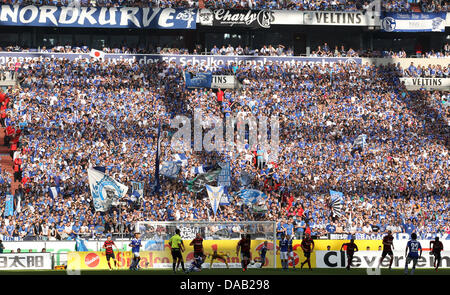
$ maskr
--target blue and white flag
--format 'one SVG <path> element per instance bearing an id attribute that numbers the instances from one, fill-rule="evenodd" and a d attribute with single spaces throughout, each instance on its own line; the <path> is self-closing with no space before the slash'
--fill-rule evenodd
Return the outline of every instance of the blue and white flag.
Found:
<path id="1" fill-rule="evenodd" d="M 211 186 L 206 184 L 205 186 L 207 190 L 211 206 L 215 216 L 217 211 L 219 205 L 224 192 L 224 187 L 221 186 L 217 187 Z"/>
<path id="2" fill-rule="evenodd" d="M 236 197 L 241 198 L 244 204 L 249 205 L 257 204 L 258 203 L 267 199 L 268 198 L 266 194 L 258 190 L 252 189 L 243 189 L 236 194 Z"/>
<path id="3" fill-rule="evenodd" d="M 181 169 L 181 164 L 180 162 L 172 161 L 164 161 L 160 166 L 160 170 L 159 172 L 160 174 L 169 178 L 176 178 L 178 175 Z"/>
<path id="4" fill-rule="evenodd" d="M 55 187 L 50 187 L 49 189 L 49 193 L 52 198 L 53 199 L 57 198 L 60 193 L 61 193 L 60 188 L 59 186 Z"/>
<path id="5" fill-rule="evenodd" d="M 342 212 L 344 200 L 343 197 L 343 193 L 341 192 L 331 190 L 330 189 L 331 203 L 330 205 L 333 217 L 338 217 L 342 216 Z"/>
<path id="6" fill-rule="evenodd" d="M 358 136 L 355 140 L 353 144 L 354 147 L 359 147 L 364 148 L 366 144 L 367 136 L 366 134 L 362 134 Z"/>
<path id="7" fill-rule="evenodd" d="M 4 217 L 9 216 L 13 216 L 14 214 L 14 199 L 13 195 L 9 194 L 7 194 L 6 197 L 5 204 Z"/>
<path id="8" fill-rule="evenodd" d="M 132 196 L 133 196 L 137 199 L 143 196 L 144 190 L 144 184 L 141 182 L 137 182 L 133 181 L 131 182 L 132 186 Z"/>
<path id="9" fill-rule="evenodd" d="M 185 75 L 185 83 L 187 88 L 211 88 L 212 78 L 212 73 L 208 72 L 209 73 L 198 73 L 194 74 L 189 72 L 185 72 L 184 77 Z"/>
<path id="10" fill-rule="evenodd" d="M 380 21 L 381 21 L 381 27 L 382 31 L 389 32 L 443 32 L 445 31 L 447 12 L 419 13 L 392 13 L 386 12 L 383 16 Z"/>
<path id="11" fill-rule="evenodd" d="M 208 165 L 203 165 L 196 167 L 192 167 L 191 169 L 191 173 L 196 174 L 202 174 L 207 172 L 214 166 Z"/>
<path id="12" fill-rule="evenodd" d="M 118 205 L 119 199 L 126 195 L 128 188 L 127 186 L 118 182 L 109 176 L 97 170 L 89 168 L 88 171 L 88 176 L 91 194 L 93 199 L 94 207 L 96 211 L 104 212 L 108 210 L 112 205 Z"/>
<path id="13" fill-rule="evenodd" d="M 77 251 L 84 252 L 89 251 L 86 246 L 85 243 L 86 242 L 78 237 L 76 237 L 76 241 L 75 250 Z"/>
<path id="14" fill-rule="evenodd" d="M 218 176 L 218 186 L 231 186 L 231 172 L 230 163 L 228 162 L 218 164 L 220 165 L 222 169 L 219 175 Z"/>
<path id="15" fill-rule="evenodd" d="M 185 154 L 174 154 L 174 161 L 177 162 L 182 163 L 180 164 L 184 167 L 188 165 L 188 160 Z"/>

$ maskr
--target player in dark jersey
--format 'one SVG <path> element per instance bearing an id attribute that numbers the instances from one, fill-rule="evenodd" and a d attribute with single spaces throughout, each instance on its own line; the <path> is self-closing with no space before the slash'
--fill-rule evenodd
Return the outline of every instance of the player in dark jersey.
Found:
<path id="1" fill-rule="evenodd" d="M 266 241 L 265 240 L 262 247 L 259 251 L 259 259 L 254 258 L 256 259 L 253 261 L 261 263 L 260 264 L 260 268 L 262 268 L 264 266 L 266 259 L 266 255 L 268 250 L 267 246 L 268 242 Z"/>
<path id="2" fill-rule="evenodd" d="M 312 271 L 310 260 L 310 256 L 313 250 L 315 245 L 314 242 L 309 233 L 307 233 L 305 237 L 302 241 L 301 243 L 301 247 L 304 253 L 304 255 L 306 259 L 305 261 L 301 263 L 301 268 L 303 268 L 304 264 L 308 263 L 309 269 Z"/>
<path id="3" fill-rule="evenodd" d="M 194 257 L 199 257 L 199 256 L 203 257 L 204 256 L 203 245 L 203 239 L 200 233 L 197 233 L 196 237 L 191 241 L 190 246 L 193 246 L 194 248 Z"/>
<path id="4" fill-rule="evenodd" d="M 248 234 L 244 236 L 243 236 L 239 242 L 238 242 L 236 250 L 236 255 L 239 255 L 239 249 L 241 252 L 241 264 L 244 272 L 245 271 L 247 270 L 247 267 L 250 262 L 251 258 L 250 247 L 251 249 L 251 239 L 249 234 Z"/>
<path id="5" fill-rule="evenodd" d="M 411 275 L 413 275 L 419 258 L 422 256 L 422 248 L 420 242 L 417 241 L 417 237 L 416 233 L 412 233 L 411 235 L 411 239 L 412 240 L 408 241 L 407 246 L 405 250 L 406 261 L 405 266 L 405 273 L 407 276 L 408 272 L 408 266 L 411 261 L 413 261 L 413 267 L 412 265 Z M 419 251 L 420 249 L 420 253 L 419 255 Z"/>
<path id="6" fill-rule="evenodd" d="M 435 239 L 434 241 L 430 241 L 431 254 L 433 254 L 435 258 L 434 265 L 436 271 L 438 270 L 440 263 L 442 259 L 441 255 L 441 251 L 443 251 L 443 244 L 440 240 L 439 242 L 439 237 L 435 237 Z"/>
<path id="7" fill-rule="evenodd" d="M 103 245 L 102 248 L 105 249 L 107 262 L 110 270 L 112 270 L 111 264 L 110 263 L 110 259 L 113 259 L 115 267 L 117 268 L 117 261 L 114 254 L 113 247 L 113 246 L 118 250 L 117 246 L 115 245 L 114 241 L 112 241 L 111 235 L 108 235 L 106 240 Z"/>
<path id="8" fill-rule="evenodd" d="M 394 259 L 393 248 L 394 250 L 393 242 L 394 238 L 391 231 L 388 231 L 387 235 L 383 237 L 383 242 L 382 240 L 383 246 L 383 250 L 382 255 L 379 261 L 378 267 L 380 267 L 381 264 L 386 256 L 389 255 L 390 257 L 389 271 L 390 270 L 391 270 Z"/>
<path id="9" fill-rule="evenodd" d="M 344 247 L 346 247 L 347 261 L 347 265 L 346 269 L 349 270 L 350 270 L 350 266 L 352 265 L 352 261 L 353 259 L 354 253 L 358 251 L 358 247 L 357 246 L 354 242 L 354 239 L 351 239 L 349 243 L 346 243 L 342 244 L 340 251 L 342 251 Z"/>

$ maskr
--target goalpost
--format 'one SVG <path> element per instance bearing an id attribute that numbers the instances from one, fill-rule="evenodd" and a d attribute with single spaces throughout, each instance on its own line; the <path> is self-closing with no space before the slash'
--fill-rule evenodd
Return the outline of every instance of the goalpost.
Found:
<path id="1" fill-rule="evenodd" d="M 247 221 L 231 222 L 195 221 L 140 221 L 136 223 L 136 230 L 141 234 L 141 238 L 147 246 L 144 250 L 159 251 L 169 251 L 165 246 L 170 237 L 175 234 L 175 229 L 179 229 L 181 237 L 187 250 L 182 254 L 188 263 L 193 256 L 193 249 L 189 244 L 195 237 L 197 233 L 200 233 L 204 240 L 203 245 L 205 254 L 212 254 L 213 250 L 228 254 L 228 263 L 231 268 L 236 268 L 241 267 L 240 262 L 240 257 L 236 257 L 236 249 L 237 243 L 240 239 L 242 234 L 251 234 L 251 247 L 252 261 L 259 256 L 259 250 L 266 240 L 268 250 L 266 256 L 264 267 L 269 268 L 276 268 L 277 263 L 276 254 L 277 245 L 276 232 L 276 221 Z M 225 263 L 216 260 L 212 266 L 219 268 L 225 267 Z M 209 260 L 206 260 L 204 266 L 209 269 Z"/>

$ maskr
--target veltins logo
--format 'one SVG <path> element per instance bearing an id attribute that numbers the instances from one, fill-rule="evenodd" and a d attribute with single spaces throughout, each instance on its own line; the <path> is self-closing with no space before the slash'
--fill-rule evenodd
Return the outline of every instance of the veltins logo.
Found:
<path id="1" fill-rule="evenodd" d="M 394 18 L 390 17 L 385 17 L 382 21 L 381 26 L 382 24 L 382 29 L 388 32 L 391 32 L 395 30 L 396 26 L 396 20 Z"/>
<path id="2" fill-rule="evenodd" d="M 89 267 L 93 268 L 97 267 L 100 261 L 100 260 L 99 256 L 95 253 L 90 253 L 86 255 L 85 260 L 85 264 Z"/>

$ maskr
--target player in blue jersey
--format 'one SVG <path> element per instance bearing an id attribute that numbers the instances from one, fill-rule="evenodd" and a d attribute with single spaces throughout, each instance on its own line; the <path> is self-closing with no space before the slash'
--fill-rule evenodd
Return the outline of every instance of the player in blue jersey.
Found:
<path id="1" fill-rule="evenodd" d="M 202 269 L 202 265 L 204 262 L 206 258 L 207 257 L 203 254 L 201 255 L 195 256 L 191 264 L 187 270 L 184 272 L 187 274 L 191 272 L 200 272 Z"/>
<path id="2" fill-rule="evenodd" d="M 268 250 L 268 246 L 267 248 L 268 242 L 266 241 L 264 241 L 263 245 L 259 250 L 259 259 L 255 258 L 254 262 L 258 262 L 260 263 L 260 267 L 261 269 L 264 265 L 266 260 L 266 254 Z"/>
<path id="3" fill-rule="evenodd" d="M 132 262 L 130 268 L 130 270 L 138 270 L 139 266 L 140 256 L 139 252 L 141 246 L 140 233 L 136 232 L 134 237 L 129 245 L 132 249 L 133 259 L 132 257 Z"/>
<path id="4" fill-rule="evenodd" d="M 411 261 L 413 261 L 413 264 L 412 269 L 410 274 L 413 275 L 417 264 L 418 259 L 422 256 L 422 248 L 420 242 L 417 241 L 417 237 L 416 233 L 412 233 L 411 235 L 411 239 L 412 240 L 408 241 L 407 246 L 405 250 L 406 261 L 405 266 L 405 275 L 409 274 L 408 273 L 408 266 Z M 420 254 L 419 252 L 420 249 Z"/>
<path id="5" fill-rule="evenodd" d="M 279 241 L 280 251 L 280 258 L 283 270 L 288 268 L 288 249 L 289 241 L 285 234 L 283 233 L 282 232 L 280 243 Z"/>

